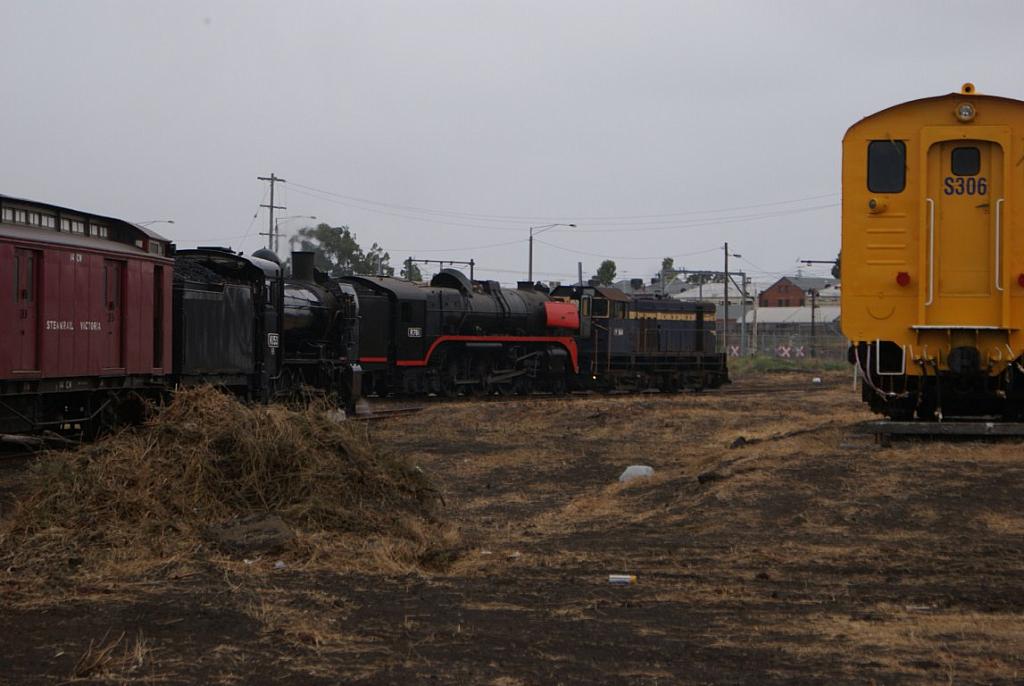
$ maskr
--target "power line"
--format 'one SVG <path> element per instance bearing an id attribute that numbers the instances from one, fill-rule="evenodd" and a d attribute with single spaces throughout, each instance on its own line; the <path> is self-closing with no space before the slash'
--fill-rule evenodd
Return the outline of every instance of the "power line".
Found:
<path id="1" fill-rule="evenodd" d="M 579 228 L 578 233 L 629 233 L 649 231 L 664 231 L 732 224 L 791 215 L 837 207 L 840 203 L 830 203 L 816 206 L 789 209 L 780 211 L 725 217 L 676 221 L 666 226 L 647 226 L 651 224 L 665 224 L 664 220 L 657 222 L 624 222 L 614 225 L 605 225 L 605 228 Z M 523 227 L 507 227 L 472 224 L 447 220 L 443 221 L 433 217 L 420 217 L 402 213 L 369 208 L 299 190 L 293 189 L 297 192 L 315 199 L 336 204 L 361 211 L 427 223 L 495 231 L 522 231 Z M 641 225 L 645 228 L 621 228 Z"/>
<path id="2" fill-rule="evenodd" d="M 592 253 L 568 248 L 535 238 L 536 241 L 550 247 L 567 252 L 593 257 L 605 259 L 620 260 L 644 260 L 661 259 L 665 257 L 679 258 L 688 257 L 716 252 L 721 248 L 717 247 L 693 252 L 670 255 L 638 256 L 618 256 Z"/>
<path id="3" fill-rule="evenodd" d="M 347 195 L 298 183 L 293 181 L 292 186 L 356 203 L 372 205 L 389 209 L 409 211 L 432 215 L 500 222 L 523 222 L 558 219 L 582 221 L 602 221 L 661 218 L 719 213 L 796 203 L 838 196 L 836 192 L 793 199 L 750 204 L 716 209 L 690 210 L 666 213 L 629 215 L 600 215 L 588 216 L 572 214 L 563 217 L 536 215 L 503 215 L 454 211 L 429 208 L 379 201 Z"/>
<path id="4" fill-rule="evenodd" d="M 259 210 L 268 193 L 268 189 L 264 188 L 263 192 L 257 204 L 257 208 L 244 234 L 239 237 L 245 239 L 249 235 L 258 216 Z M 220 240 L 219 238 L 214 240 Z"/>
<path id="5" fill-rule="evenodd" d="M 479 250 L 512 245 L 526 243 L 528 239 L 524 239 L 499 243 L 485 245 L 471 246 L 461 246 L 453 248 L 410 249 L 408 248 L 399 248 L 389 249 L 389 252 L 402 253 L 424 253 L 453 252 L 463 250 Z"/>
<path id="6" fill-rule="evenodd" d="M 839 202 L 821 205 L 780 211 L 730 217 L 716 218 L 712 220 L 697 220 L 684 222 L 669 226 L 664 226 L 626 229 L 616 228 L 602 228 L 592 229 L 580 228 L 579 233 L 631 233 L 649 231 L 656 231 L 677 230 L 731 224 L 792 215 L 825 209 L 839 207 Z"/>

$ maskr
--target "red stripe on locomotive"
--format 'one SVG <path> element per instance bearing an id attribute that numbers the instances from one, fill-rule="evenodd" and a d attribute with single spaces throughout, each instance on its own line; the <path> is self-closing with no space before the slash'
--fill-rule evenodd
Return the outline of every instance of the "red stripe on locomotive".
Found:
<path id="1" fill-rule="evenodd" d="M 436 348 L 443 343 L 448 342 L 502 342 L 515 343 L 519 342 L 526 343 L 556 343 L 564 347 L 569 353 L 574 374 L 579 372 L 578 349 L 575 340 L 571 337 L 540 337 L 518 336 L 478 336 L 451 335 L 447 336 L 441 336 L 434 340 L 423 359 L 415 360 L 396 360 L 396 366 L 411 367 L 427 366 Z"/>

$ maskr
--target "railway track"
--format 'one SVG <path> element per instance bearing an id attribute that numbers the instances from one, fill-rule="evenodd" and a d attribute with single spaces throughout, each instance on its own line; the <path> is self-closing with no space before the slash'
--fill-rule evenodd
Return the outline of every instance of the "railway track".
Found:
<path id="1" fill-rule="evenodd" d="M 816 393 L 835 388 L 837 384 L 809 384 L 805 386 L 791 384 L 761 385 L 746 387 L 722 387 L 717 389 L 687 390 L 671 393 L 662 392 L 657 390 L 634 392 L 623 391 L 604 393 L 587 391 L 562 394 L 538 393 L 527 395 L 473 395 L 450 397 L 432 395 L 426 396 L 402 396 L 372 397 L 365 399 L 370 408 L 385 406 L 400 405 L 404 403 L 421 403 L 418 407 L 397 408 L 394 412 L 414 411 L 433 404 L 512 403 L 529 401 L 534 402 L 543 402 L 556 401 L 568 402 L 592 399 L 601 399 L 627 397 L 673 398 L 682 395 L 706 394 L 716 397 L 730 397 L 750 395 L 790 393 L 801 394 Z"/>

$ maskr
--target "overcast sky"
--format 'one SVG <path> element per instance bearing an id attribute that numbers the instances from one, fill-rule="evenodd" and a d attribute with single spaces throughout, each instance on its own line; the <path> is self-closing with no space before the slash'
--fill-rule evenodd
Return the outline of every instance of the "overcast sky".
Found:
<path id="1" fill-rule="evenodd" d="M 237 2 L 64 2 L 3 0 L 0 48 L 2 153 L 0 192 L 139 221 L 174 219 L 175 225 L 153 225 L 182 247 L 218 243 L 250 252 L 264 243 L 266 185 L 255 178 L 273 172 L 287 180 L 276 199 L 288 215 L 313 215 L 334 225 L 349 224 L 362 244 L 381 243 L 398 265 L 406 256 L 477 260 L 477 276 L 511 283 L 526 276 L 528 227 L 556 222 L 577 223 L 579 228 L 548 230 L 535 243 L 535 277 L 574 280 L 579 259 L 588 277 L 605 256 L 615 260 L 623 277 L 650 277 L 668 254 L 686 268 L 720 268 L 723 241 L 744 257 L 732 263 L 760 280 L 795 271 L 798 258 L 833 258 L 839 247 L 840 141 L 855 120 L 897 102 L 954 91 L 968 79 L 982 92 L 1024 99 L 1023 2 L 617 2 L 581 1 Z M 304 220 L 283 223 L 294 231 Z"/>

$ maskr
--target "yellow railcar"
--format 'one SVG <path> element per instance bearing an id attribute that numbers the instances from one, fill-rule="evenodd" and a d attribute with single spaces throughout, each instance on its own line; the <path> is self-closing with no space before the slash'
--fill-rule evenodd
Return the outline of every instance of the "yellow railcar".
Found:
<path id="1" fill-rule="evenodd" d="M 978 94 L 972 84 L 964 84 L 960 92 L 903 103 L 862 119 L 848 130 L 843 140 L 842 255 L 841 325 L 851 342 L 850 360 L 860 368 L 864 397 L 876 411 L 894 418 L 995 415 L 1018 419 L 1024 412 L 1024 229 L 1024 101 Z"/>

